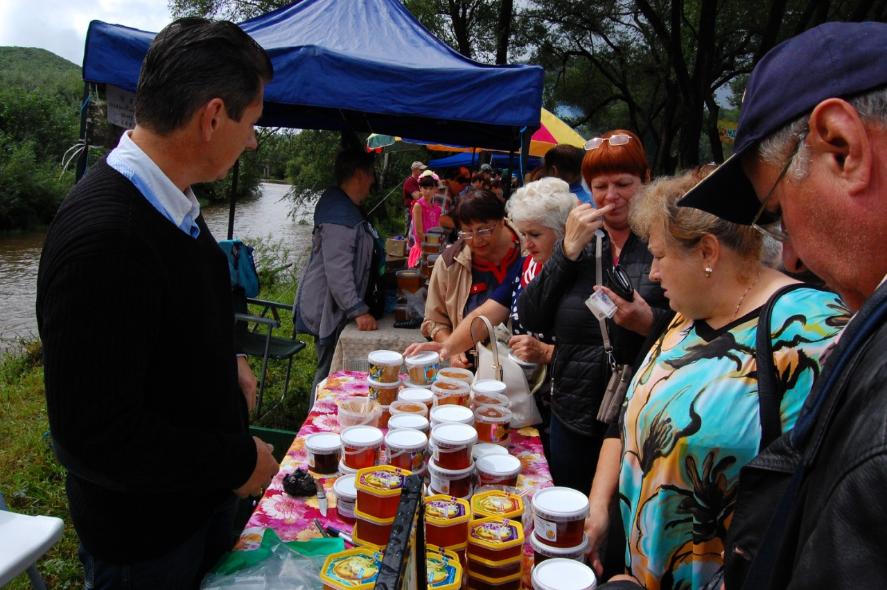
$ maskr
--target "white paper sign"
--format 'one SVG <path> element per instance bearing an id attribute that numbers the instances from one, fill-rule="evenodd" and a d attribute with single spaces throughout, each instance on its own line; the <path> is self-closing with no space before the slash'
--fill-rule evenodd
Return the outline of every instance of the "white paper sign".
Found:
<path id="1" fill-rule="evenodd" d="M 133 129 L 135 124 L 134 115 L 134 110 L 135 94 L 109 84 L 106 86 L 107 116 L 109 122 L 125 129 Z"/>

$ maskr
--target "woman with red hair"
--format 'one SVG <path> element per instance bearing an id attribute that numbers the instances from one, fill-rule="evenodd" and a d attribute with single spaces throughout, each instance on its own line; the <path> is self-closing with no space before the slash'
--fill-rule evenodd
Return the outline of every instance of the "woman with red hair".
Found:
<path id="1" fill-rule="evenodd" d="M 569 215 L 564 236 L 535 280 L 525 287 L 518 301 L 519 319 L 529 331 L 554 335 L 555 351 L 550 365 L 552 405 L 550 440 L 551 470 L 555 483 L 589 493 L 598 457 L 608 426 L 597 418 L 603 395 L 615 363 L 633 364 L 648 333 L 670 313 L 662 290 L 648 278 L 652 259 L 645 243 L 632 233 L 628 224 L 628 207 L 632 198 L 651 177 L 642 142 L 633 132 L 619 129 L 588 140 L 581 168 L 583 176 L 591 191 L 596 208 L 589 204 L 578 205 Z M 618 310 L 612 321 L 607 321 L 612 355 L 607 353 L 599 321 L 585 303 L 595 290 L 600 290 L 618 304 Z M 602 287 L 596 288 L 596 242 L 601 244 Z M 627 279 L 621 298 L 611 287 L 621 279 Z M 601 241 L 594 238 L 599 232 L 603 235 Z"/>

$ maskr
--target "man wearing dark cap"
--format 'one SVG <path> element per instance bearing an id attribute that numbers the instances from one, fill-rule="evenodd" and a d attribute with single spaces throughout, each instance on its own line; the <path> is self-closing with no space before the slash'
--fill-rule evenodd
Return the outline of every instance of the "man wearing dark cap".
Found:
<path id="1" fill-rule="evenodd" d="M 887 78 L 887 23 L 827 23 L 798 35 L 771 50 L 753 70 L 744 97 L 733 156 L 683 198 L 681 205 L 702 209 L 729 220 L 752 225 L 782 242 L 784 263 L 789 271 L 811 270 L 841 295 L 855 314 L 830 356 L 794 429 L 768 447 L 742 471 L 738 503 L 727 549 L 727 587 L 766 588 L 887 588 L 887 320 Z M 737 532 L 754 521 L 760 524 L 758 531 Z"/>

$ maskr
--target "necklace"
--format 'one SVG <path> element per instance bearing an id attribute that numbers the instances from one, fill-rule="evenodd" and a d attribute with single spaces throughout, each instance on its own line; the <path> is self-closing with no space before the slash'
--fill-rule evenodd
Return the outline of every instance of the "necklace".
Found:
<path id="1" fill-rule="evenodd" d="M 760 269 L 754 279 L 745 290 L 738 302 L 731 318 L 731 322 L 735 319 L 746 297 L 751 290 L 756 284 L 759 278 L 760 274 Z"/>

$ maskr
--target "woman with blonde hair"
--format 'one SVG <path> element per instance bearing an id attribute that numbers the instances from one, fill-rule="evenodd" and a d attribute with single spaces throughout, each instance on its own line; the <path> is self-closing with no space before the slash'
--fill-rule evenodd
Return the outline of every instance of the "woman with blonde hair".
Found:
<path id="1" fill-rule="evenodd" d="M 608 527 L 607 507 L 617 491 L 627 545 L 625 549 L 626 573 L 644 588 L 701 588 L 723 566 L 724 540 L 734 512 L 739 470 L 779 433 L 791 429 L 821 367 L 821 356 L 846 322 L 849 313 L 837 295 L 796 281 L 761 263 L 762 236 L 752 227 L 733 224 L 697 209 L 678 207 L 677 200 L 699 180 L 693 173 L 655 181 L 632 202 L 629 220 L 633 232 L 647 240 L 653 259 L 649 277 L 661 285 L 676 316 L 650 349 L 630 384 L 616 437 L 605 440 L 590 496 L 591 510 L 586 526 L 594 556 Z M 757 355 L 757 330 L 762 310 L 766 310 L 763 340 L 773 349 Z"/>

